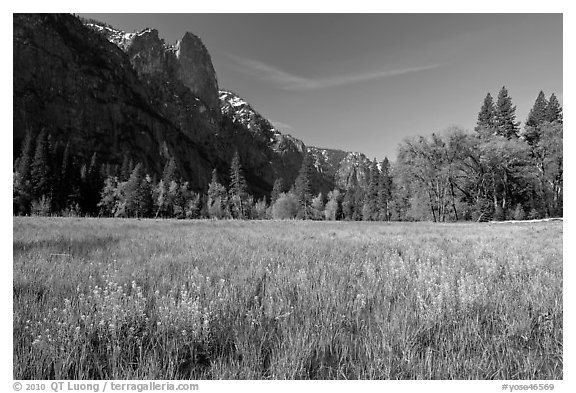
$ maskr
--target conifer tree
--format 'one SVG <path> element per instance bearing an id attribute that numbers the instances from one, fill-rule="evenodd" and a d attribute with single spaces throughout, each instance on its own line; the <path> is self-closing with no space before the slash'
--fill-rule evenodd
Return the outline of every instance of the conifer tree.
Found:
<path id="1" fill-rule="evenodd" d="M 342 202 L 342 212 L 345 220 L 357 220 L 361 216 L 362 204 L 360 203 L 362 198 L 362 190 L 358 180 L 357 168 L 353 168 L 349 177 L 348 184 L 348 188 L 345 192 Z"/>
<path id="2" fill-rule="evenodd" d="M 59 204 L 64 210 L 67 206 L 70 198 L 72 177 L 71 175 L 72 167 L 72 163 L 70 142 L 68 141 L 66 144 L 63 152 L 59 170 L 60 174 L 59 191 L 60 197 Z"/>
<path id="3" fill-rule="evenodd" d="M 199 193 L 190 192 L 190 196 L 186 202 L 186 207 L 185 214 L 186 218 L 191 219 L 196 219 L 200 217 L 201 203 L 201 197 Z"/>
<path id="4" fill-rule="evenodd" d="M 90 214 L 97 214 L 98 210 L 97 204 L 99 200 L 98 195 L 103 185 L 103 180 L 100 171 L 101 165 L 98 156 L 96 152 L 94 152 L 91 158 L 90 163 L 87 174 L 87 187 L 86 191 L 87 193 L 84 197 L 86 204 L 85 211 Z"/>
<path id="5" fill-rule="evenodd" d="M 230 176 L 230 186 L 229 191 L 234 211 L 234 216 L 237 218 L 244 218 L 246 212 L 247 186 L 242 170 L 238 151 L 236 151 L 231 163 Z"/>
<path id="6" fill-rule="evenodd" d="M 276 201 L 280 195 L 280 194 L 284 192 L 284 183 L 283 178 L 280 177 L 275 180 L 272 191 L 271 196 L 271 205 L 273 205 Z"/>
<path id="7" fill-rule="evenodd" d="M 363 208 L 365 200 L 365 193 L 363 189 L 359 187 L 354 191 L 353 210 L 352 219 L 356 221 L 360 221 L 363 220 Z"/>
<path id="8" fill-rule="evenodd" d="M 176 163 L 174 157 L 171 157 L 166 164 L 164 168 L 162 180 L 164 185 L 168 185 L 174 180 L 178 180 L 178 175 Z"/>
<path id="9" fill-rule="evenodd" d="M 342 203 L 342 213 L 345 220 L 352 220 L 353 218 L 354 206 L 354 194 L 353 189 L 348 189 L 345 194 Z"/>
<path id="10" fill-rule="evenodd" d="M 540 138 L 541 131 L 540 129 L 542 124 L 547 121 L 547 116 L 548 102 L 545 97 L 544 93 L 541 90 L 535 102 L 533 107 L 530 111 L 524 127 L 523 137 L 530 146 L 537 144 Z"/>
<path id="11" fill-rule="evenodd" d="M 543 92 L 544 91 L 540 91 L 534 104 L 528 115 L 528 117 L 525 123 L 525 127 L 537 127 L 541 125 L 545 121 L 547 121 L 547 116 L 548 102 Z"/>
<path id="12" fill-rule="evenodd" d="M 131 216 L 143 217 L 148 215 L 153 203 L 151 192 L 151 188 L 143 167 L 141 163 L 138 163 L 124 186 L 125 204 L 126 213 Z"/>
<path id="13" fill-rule="evenodd" d="M 223 218 L 228 217 L 228 208 L 227 192 L 224 186 L 219 183 L 218 179 L 217 170 L 213 169 L 212 175 L 212 179 L 209 185 L 208 192 L 208 196 L 207 205 L 208 215 L 212 218 Z"/>
<path id="14" fill-rule="evenodd" d="M 175 217 L 179 214 L 178 210 L 179 202 L 181 198 L 180 191 L 180 183 L 173 179 L 170 183 L 164 185 L 166 189 L 165 206 L 165 212 L 168 217 Z"/>
<path id="15" fill-rule="evenodd" d="M 299 203 L 300 207 L 298 214 L 298 218 L 309 219 L 311 214 L 310 208 L 312 196 L 311 195 L 311 186 L 310 182 L 313 174 L 313 171 L 310 154 L 304 154 L 304 155 L 299 174 L 295 182 L 295 195 Z"/>
<path id="16" fill-rule="evenodd" d="M 33 161 L 31 167 L 31 174 L 32 194 L 34 199 L 38 199 L 43 196 L 49 196 L 51 190 L 50 175 L 50 167 L 49 156 L 50 158 L 48 143 L 48 134 L 45 128 L 43 129 L 38 137 L 36 141 L 36 147 Z"/>
<path id="17" fill-rule="evenodd" d="M 31 169 L 34 151 L 34 141 L 31 132 L 27 132 L 22 147 L 21 155 L 19 159 L 18 166 L 17 170 L 24 181 L 30 181 Z"/>
<path id="18" fill-rule="evenodd" d="M 124 182 L 128 180 L 134 168 L 133 162 L 126 154 L 123 159 L 123 160 L 120 171 L 120 181 Z"/>
<path id="19" fill-rule="evenodd" d="M 146 173 L 142 182 L 141 181 L 139 196 L 140 196 L 139 203 L 139 212 L 140 216 L 145 217 L 149 217 L 151 214 L 153 206 L 152 191 L 152 184 L 151 179 Z"/>
<path id="20" fill-rule="evenodd" d="M 178 176 L 176 163 L 174 158 L 172 156 L 166 163 L 163 171 L 163 175 L 155 190 L 156 197 L 155 201 L 157 206 L 156 217 L 160 214 L 170 217 L 172 217 L 174 212 L 174 199 L 179 188 L 177 183 L 175 187 L 171 184 L 178 181 L 177 176 Z"/>
<path id="21" fill-rule="evenodd" d="M 190 197 L 190 192 L 188 182 L 177 182 L 173 180 L 170 185 L 168 193 L 172 202 L 172 206 L 173 216 L 176 218 L 185 218 L 186 214 L 187 202 Z"/>
<path id="22" fill-rule="evenodd" d="M 32 191 L 31 186 L 31 169 L 34 152 L 34 141 L 31 132 L 27 132 L 26 136 L 22 145 L 21 155 L 16 163 L 15 174 L 13 182 L 14 206 L 14 214 L 27 214 L 30 208 L 31 196 Z"/>
<path id="23" fill-rule="evenodd" d="M 491 94 L 487 93 L 480 111 L 478 115 L 477 125 L 474 130 L 482 135 L 486 134 L 490 135 L 494 133 L 495 129 L 496 112 L 493 100 Z"/>
<path id="24" fill-rule="evenodd" d="M 86 170 L 85 166 L 80 161 L 78 157 L 73 156 L 69 156 L 69 169 L 67 170 L 68 176 L 67 175 L 68 183 L 67 208 L 72 205 L 79 204 L 81 200 L 82 176 L 82 168 Z"/>
<path id="25" fill-rule="evenodd" d="M 520 122 L 516 122 L 516 114 L 515 116 L 516 106 L 512 106 L 512 101 L 505 86 L 503 86 L 499 93 L 496 108 L 496 126 L 497 134 L 509 139 L 518 137 L 519 126 Z"/>
<path id="26" fill-rule="evenodd" d="M 379 219 L 378 199 L 379 183 L 380 171 L 377 164 L 375 157 L 370 166 L 368 185 L 368 189 L 365 198 L 365 202 L 363 210 L 363 219 L 366 221 L 374 221 Z"/>
<path id="27" fill-rule="evenodd" d="M 121 202 L 122 196 L 120 190 L 120 185 L 117 177 L 110 176 L 105 179 L 103 188 L 100 193 L 100 201 L 98 202 L 98 206 L 100 209 L 100 215 L 111 217 L 115 217 L 120 213 L 122 201 Z"/>
<path id="28" fill-rule="evenodd" d="M 378 203 L 379 219 L 389 221 L 390 219 L 390 205 L 392 198 L 392 180 L 390 172 L 390 165 L 389 161 L 387 157 L 385 157 L 381 165 L 381 169 L 379 182 L 378 187 Z"/>
<path id="29" fill-rule="evenodd" d="M 546 121 L 551 122 L 558 122 L 559 124 L 563 124 L 563 120 L 562 109 L 555 95 L 556 94 L 552 94 L 548 103 L 546 110 Z"/>

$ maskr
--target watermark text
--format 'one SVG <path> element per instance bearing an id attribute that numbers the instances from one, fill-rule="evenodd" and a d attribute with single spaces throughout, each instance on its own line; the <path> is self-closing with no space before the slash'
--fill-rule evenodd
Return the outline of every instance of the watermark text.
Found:
<path id="1" fill-rule="evenodd" d="M 512 392 L 517 391 L 529 391 L 527 390 L 536 391 L 541 391 L 554 390 L 554 384 L 535 383 L 531 384 L 502 384 L 502 391 L 508 391 Z"/>

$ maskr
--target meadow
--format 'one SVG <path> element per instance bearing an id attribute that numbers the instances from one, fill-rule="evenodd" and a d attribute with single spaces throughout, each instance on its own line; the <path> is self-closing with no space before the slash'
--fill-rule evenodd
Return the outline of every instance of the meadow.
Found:
<path id="1" fill-rule="evenodd" d="M 433 224 L 423 223 L 261 221 L 197 221 L 18 217 L 13 218 L 13 374 L 15 379 L 563 379 L 562 222 L 498 224 L 480 223 Z"/>

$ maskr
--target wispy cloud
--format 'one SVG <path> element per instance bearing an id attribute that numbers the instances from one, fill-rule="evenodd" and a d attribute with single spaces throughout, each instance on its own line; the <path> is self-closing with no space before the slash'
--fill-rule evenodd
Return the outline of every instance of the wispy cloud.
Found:
<path id="1" fill-rule="evenodd" d="M 270 120 L 271 123 L 277 128 L 281 130 L 286 130 L 293 129 L 293 126 L 290 125 L 279 121 L 274 120 Z"/>
<path id="2" fill-rule="evenodd" d="M 392 69 L 386 69 L 373 72 L 362 73 L 320 78 L 309 78 L 303 77 L 289 73 L 281 69 L 263 62 L 234 55 L 228 54 L 231 59 L 241 67 L 243 71 L 252 75 L 262 80 L 270 81 L 277 84 L 281 89 L 294 91 L 313 90 L 344 85 L 366 81 L 385 78 L 428 70 L 438 68 L 445 64 L 434 64 L 422 66 L 417 66 Z"/>

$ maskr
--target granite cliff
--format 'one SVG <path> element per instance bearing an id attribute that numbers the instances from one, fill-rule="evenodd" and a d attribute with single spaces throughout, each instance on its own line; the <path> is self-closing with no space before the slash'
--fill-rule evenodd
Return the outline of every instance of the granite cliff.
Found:
<path id="1" fill-rule="evenodd" d="M 279 131 L 244 99 L 232 92 L 220 89 L 209 52 L 197 36 L 187 32 L 173 45 L 167 45 L 153 28 L 130 34 L 95 21 L 83 21 L 71 15 L 15 14 L 13 18 L 14 72 L 14 156 L 18 155 L 25 133 L 37 134 L 46 128 L 54 140 L 71 143 L 77 158 L 86 159 L 95 151 L 103 162 L 119 165 L 127 155 L 135 162 L 142 162 L 151 175 L 160 176 L 167 159 L 174 157 L 181 175 L 197 190 L 206 191 L 213 167 L 217 169 L 225 182 L 232 157 L 238 149 L 251 194 L 258 196 L 270 194 L 275 178 L 282 177 L 286 184 L 291 184 L 297 176 L 305 153 L 312 154 L 316 172 L 312 184 L 314 192 L 327 192 L 335 186 L 347 189 L 353 177 L 360 185 L 366 178 L 367 159 L 362 154 L 308 147 L 301 141 Z"/>

